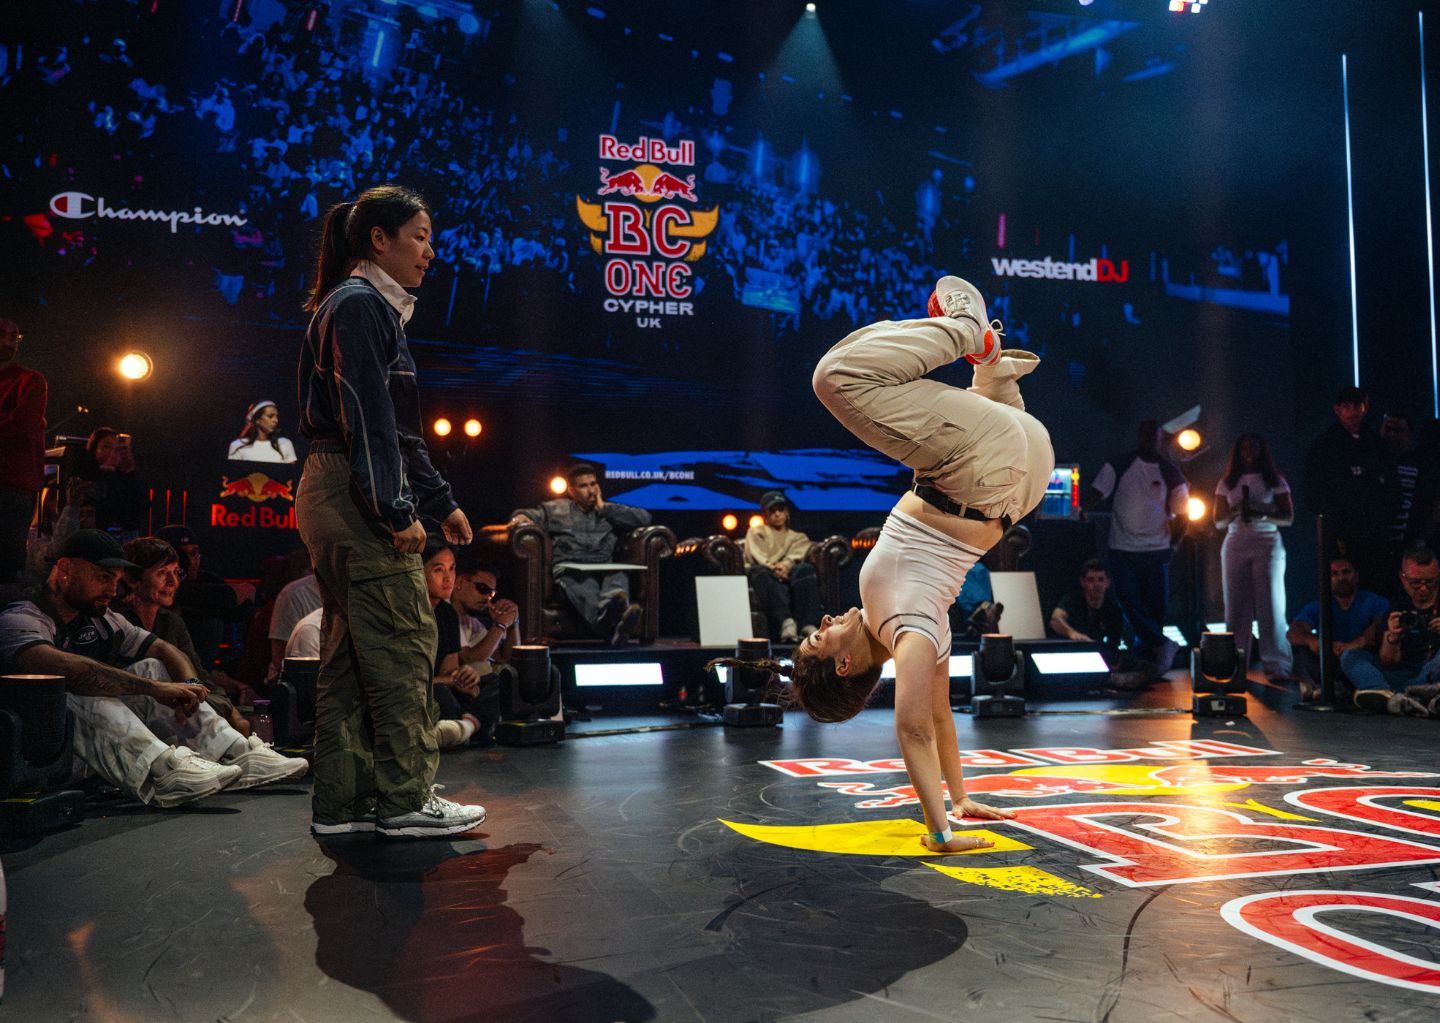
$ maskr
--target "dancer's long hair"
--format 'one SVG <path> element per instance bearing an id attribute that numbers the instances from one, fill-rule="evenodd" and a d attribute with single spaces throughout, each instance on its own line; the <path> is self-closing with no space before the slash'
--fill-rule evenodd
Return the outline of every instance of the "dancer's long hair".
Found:
<path id="1" fill-rule="evenodd" d="M 882 665 L 874 664 L 864 670 L 843 676 L 836 672 L 834 658 L 802 653 L 796 653 L 791 666 L 769 659 L 747 660 L 732 658 L 718 658 L 707 663 L 706 671 L 722 666 L 738 669 L 754 669 L 767 671 L 790 680 L 787 703 L 801 709 L 817 722 L 836 723 L 853 718 L 865 707 L 878 684 Z"/>
<path id="2" fill-rule="evenodd" d="M 1228 465 L 1223 481 L 1226 489 L 1233 489 L 1245 471 L 1241 455 L 1241 447 L 1246 439 L 1253 439 L 1259 447 L 1259 454 L 1256 461 L 1256 467 L 1268 487 L 1275 488 L 1279 483 L 1280 475 L 1272 456 L 1268 443 L 1260 433 L 1248 432 L 1240 434 L 1232 447 Z"/>
<path id="3" fill-rule="evenodd" d="M 349 274 L 357 262 L 368 257 L 371 251 L 370 232 L 377 225 L 391 238 L 397 236 L 402 226 L 421 212 L 431 214 L 428 202 L 416 192 L 395 184 L 385 184 L 365 190 L 355 200 L 335 205 L 324 216 L 319 253 L 315 270 L 315 286 L 305 306 L 308 311 L 315 311 L 323 297 Z"/>

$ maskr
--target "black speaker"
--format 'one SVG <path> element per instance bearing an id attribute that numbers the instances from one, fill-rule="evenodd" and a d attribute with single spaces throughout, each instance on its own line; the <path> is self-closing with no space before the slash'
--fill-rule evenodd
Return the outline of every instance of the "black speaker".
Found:
<path id="1" fill-rule="evenodd" d="M 1007 634 L 988 633 L 982 635 L 979 648 L 972 658 L 972 676 L 973 694 L 971 704 L 972 713 L 977 717 L 1022 717 L 1026 711 L 1024 699 L 1025 665 L 1023 655 L 1015 649 L 1013 637 Z"/>

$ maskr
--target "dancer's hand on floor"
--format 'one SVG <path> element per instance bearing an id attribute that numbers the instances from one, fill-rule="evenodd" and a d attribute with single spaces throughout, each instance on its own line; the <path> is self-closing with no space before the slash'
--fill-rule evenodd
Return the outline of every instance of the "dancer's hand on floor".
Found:
<path id="1" fill-rule="evenodd" d="M 993 807 L 976 801 L 968 797 L 964 797 L 954 808 L 956 817 L 964 817 L 999 820 L 1004 819 L 1012 819 L 1016 817 L 1016 813 L 1013 809 Z"/>

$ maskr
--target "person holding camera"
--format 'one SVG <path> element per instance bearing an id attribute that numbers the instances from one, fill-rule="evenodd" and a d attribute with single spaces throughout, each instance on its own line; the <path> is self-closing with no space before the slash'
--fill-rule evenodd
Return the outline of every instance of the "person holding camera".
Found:
<path id="1" fill-rule="evenodd" d="M 1440 679 L 1440 608 L 1436 608 L 1440 590 L 1440 562 L 1429 548 L 1419 543 L 1407 549 L 1402 558 L 1400 580 L 1406 596 L 1395 602 L 1385 621 L 1378 652 L 1365 649 L 1346 650 L 1341 659 L 1342 669 L 1356 687 L 1354 703 L 1362 709 L 1399 715 L 1429 716 L 1437 694 L 1428 692 Z"/>

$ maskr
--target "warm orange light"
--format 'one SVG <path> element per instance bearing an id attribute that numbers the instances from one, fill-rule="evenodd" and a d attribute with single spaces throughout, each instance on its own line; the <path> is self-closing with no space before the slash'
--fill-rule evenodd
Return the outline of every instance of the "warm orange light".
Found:
<path id="1" fill-rule="evenodd" d="M 722 517 L 721 522 L 722 528 L 727 531 L 733 531 L 738 527 L 739 521 L 738 517 L 732 513 L 727 513 Z"/>
<path id="2" fill-rule="evenodd" d="M 762 515 L 758 514 L 752 514 L 748 521 L 749 528 L 756 528 L 760 526 L 764 523 L 764 519 Z"/>
<path id="3" fill-rule="evenodd" d="M 471 438 L 478 437 L 482 431 L 482 423 L 477 419 L 472 417 L 466 420 L 463 428 L 466 435 Z"/>
<path id="4" fill-rule="evenodd" d="M 568 483 L 565 477 L 556 475 L 549 482 L 549 488 L 551 492 L 557 495 L 564 494 L 568 488 Z"/>
<path id="5" fill-rule="evenodd" d="M 1187 516 L 1190 521 L 1194 522 L 1204 519 L 1208 511 L 1205 501 L 1201 498 L 1191 496 L 1187 502 Z"/>
<path id="6" fill-rule="evenodd" d="M 453 424 L 446 418 L 442 417 L 437 419 L 433 422 L 432 429 L 436 436 L 443 437 L 447 437 L 452 432 Z"/>
<path id="7" fill-rule="evenodd" d="M 128 353 L 121 357 L 117 364 L 117 370 L 122 377 L 129 380 L 136 381 L 144 379 L 151 375 L 153 368 L 153 363 L 149 356 L 142 352 L 135 351 Z"/>
<path id="8" fill-rule="evenodd" d="M 1204 442 L 1201 434 L 1193 428 L 1186 428 L 1178 433 L 1175 438 L 1177 446 L 1188 453 L 1198 450 Z"/>

